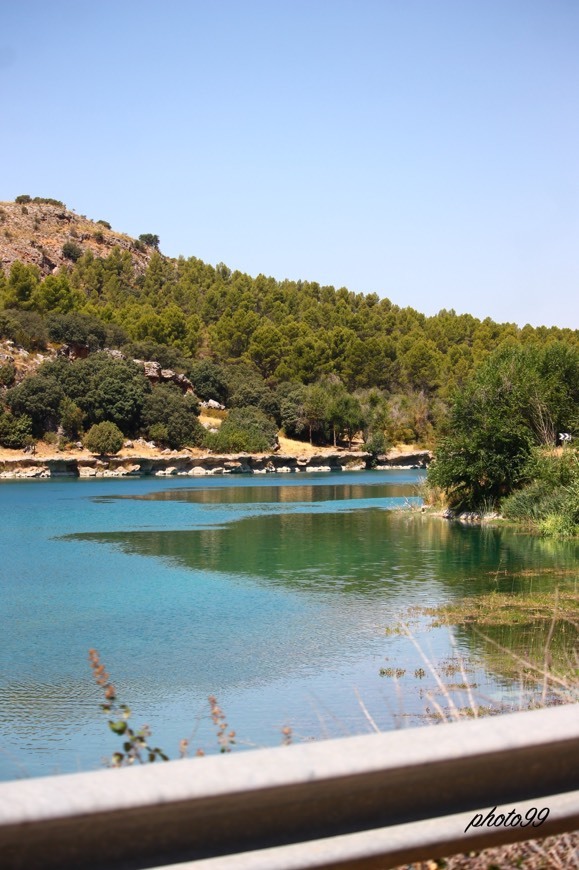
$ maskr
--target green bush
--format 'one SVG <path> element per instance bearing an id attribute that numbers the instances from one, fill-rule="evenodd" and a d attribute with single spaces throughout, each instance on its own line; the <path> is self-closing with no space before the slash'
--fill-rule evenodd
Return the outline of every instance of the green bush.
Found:
<path id="1" fill-rule="evenodd" d="M 385 453 L 388 448 L 387 440 L 383 432 L 377 431 L 370 433 L 364 445 L 365 450 L 373 455 L 374 457 Z"/>
<path id="2" fill-rule="evenodd" d="M 46 323 L 50 340 L 56 342 L 79 344 L 87 344 L 91 351 L 102 349 L 107 342 L 107 325 L 97 318 L 87 315 L 80 314 L 76 312 L 60 313 L 53 312 L 49 314 Z"/>
<path id="3" fill-rule="evenodd" d="M 51 205 L 59 207 L 66 208 L 65 204 L 61 201 L 54 198 L 46 197 L 34 197 L 32 202 L 39 204 L 44 204 Z"/>
<path id="4" fill-rule="evenodd" d="M 156 445 L 161 446 L 170 446 L 169 441 L 169 429 L 164 423 L 153 423 L 148 430 L 148 435 L 151 440 L 155 442 Z"/>
<path id="5" fill-rule="evenodd" d="M 25 415 L 31 420 L 34 437 L 42 437 L 45 431 L 55 429 L 58 417 L 59 406 L 64 396 L 61 386 L 56 378 L 46 375 L 41 373 L 27 377 L 21 383 L 9 390 L 6 396 L 6 402 L 12 412 L 17 416 Z"/>
<path id="6" fill-rule="evenodd" d="M 129 360 L 116 360 L 106 353 L 94 353 L 87 358 L 70 363 L 62 358 L 44 364 L 39 371 L 42 375 L 56 379 L 63 393 L 71 399 L 84 412 L 86 425 L 112 420 L 127 436 L 135 435 L 141 424 L 143 406 L 147 395 L 151 392 L 151 388 L 139 367 Z"/>
<path id="7" fill-rule="evenodd" d="M 37 312 L 29 311 L 20 311 L 13 308 L 8 311 L 0 312 L 0 337 L 9 339 L 29 351 L 34 350 L 45 350 L 48 338 L 45 321 Z"/>
<path id="8" fill-rule="evenodd" d="M 194 446 L 201 444 L 204 437 L 205 431 L 198 421 L 198 405 L 196 399 L 191 395 L 183 395 L 178 387 L 171 385 L 159 385 L 146 397 L 143 408 L 142 417 L 146 432 L 150 438 L 156 442 L 177 450 L 186 445 Z"/>
<path id="9" fill-rule="evenodd" d="M 259 409 L 266 415 L 280 421 L 280 414 L 279 399 L 260 374 L 251 367 L 243 364 L 225 367 L 224 372 L 229 397 L 228 402 L 231 407 L 243 408 L 251 406 Z"/>
<path id="10" fill-rule="evenodd" d="M 579 527 L 568 514 L 559 513 L 557 514 L 550 514 L 539 524 L 539 528 L 543 536 L 561 538 L 571 538 L 577 536 L 579 532 Z"/>
<path id="11" fill-rule="evenodd" d="M 109 421 L 106 421 L 92 426 L 83 439 L 84 446 L 94 454 L 103 455 L 108 455 L 117 453 L 123 447 L 124 436 L 120 429 L 113 423 Z"/>
<path id="12" fill-rule="evenodd" d="M 488 358 L 462 390 L 455 395 L 449 416 L 448 433 L 440 442 L 428 475 L 432 484 L 446 490 L 451 506 L 463 509 L 476 509 L 486 500 L 501 500 L 522 486 L 529 478 L 529 463 L 533 446 L 553 444 L 556 431 L 574 431 L 577 418 L 577 401 L 579 397 L 579 351 L 555 342 L 543 348 L 507 346 L 501 348 Z"/>
<path id="13" fill-rule="evenodd" d="M 227 419 L 222 423 L 218 432 L 208 432 L 205 438 L 205 445 L 216 452 L 247 452 L 252 453 L 269 452 L 275 447 L 277 439 L 277 427 L 275 422 L 258 409 L 253 407 L 231 409 Z"/>
<path id="14" fill-rule="evenodd" d="M 194 386 L 196 393 L 202 401 L 214 400 L 222 404 L 226 404 L 228 396 L 228 387 L 223 367 L 209 360 L 205 359 L 196 361 L 188 368 L 188 375 Z"/>
<path id="15" fill-rule="evenodd" d="M 102 226 L 109 230 L 110 230 L 112 229 L 111 225 L 108 221 L 104 220 L 100 220 L 96 221 L 97 224 Z"/>
<path id="16" fill-rule="evenodd" d="M 0 445 L 9 449 L 21 449 L 32 444 L 34 440 L 32 436 L 32 421 L 27 415 L 15 416 L 11 414 L 5 414 L 0 417 Z"/>
<path id="17" fill-rule="evenodd" d="M 33 200 L 32 199 L 30 195 L 20 195 L 15 198 L 15 203 L 20 204 L 25 204 L 29 203 Z"/>
<path id="18" fill-rule="evenodd" d="M 506 518 L 531 524 L 537 526 L 543 534 L 559 537 L 569 537 L 579 534 L 579 455 L 576 450 L 566 449 L 560 454 L 546 454 L 540 450 L 534 452 L 527 466 L 527 477 L 529 481 L 523 488 L 512 494 L 503 502 L 502 511 Z"/>
<path id="19" fill-rule="evenodd" d="M 60 423 L 66 435 L 73 440 L 77 440 L 81 434 L 83 429 L 84 415 L 83 411 L 70 398 L 65 397 L 62 401 L 59 408 L 60 419 Z"/>
<path id="20" fill-rule="evenodd" d="M 77 262 L 79 260 L 83 253 L 82 249 L 76 243 L 71 241 L 66 241 L 62 247 L 62 255 L 73 262 Z"/>
<path id="21" fill-rule="evenodd" d="M 158 249 L 160 242 L 159 236 L 155 234 L 147 233 L 139 235 L 138 241 L 147 246 L 152 248 Z"/>
<path id="22" fill-rule="evenodd" d="M 0 365 L 0 386 L 9 387 L 13 385 L 15 381 L 16 371 L 14 366 L 10 361 Z"/>
<path id="23" fill-rule="evenodd" d="M 180 370 L 186 367 L 186 362 L 181 353 L 176 347 L 158 343 L 151 340 L 143 340 L 123 344 L 122 349 L 123 353 L 130 359 L 138 359 L 146 361 L 154 361 L 159 363 L 163 368 L 167 369 Z"/>

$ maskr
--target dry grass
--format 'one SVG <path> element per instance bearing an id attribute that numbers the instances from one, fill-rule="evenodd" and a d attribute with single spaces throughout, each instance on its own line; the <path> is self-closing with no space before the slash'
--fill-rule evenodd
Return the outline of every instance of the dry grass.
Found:
<path id="1" fill-rule="evenodd" d="M 518 870 L 522 868 L 528 870 L 579 870 L 579 831 L 566 834 L 487 849 L 480 852 L 471 852 L 435 861 L 431 860 L 404 865 L 397 870 L 449 870 Z"/>
<path id="2" fill-rule="evenodd" d="M 514 669 L 519 671 L 522 683 L 524 677 L 533 681 L 539 695 L 537 703 L 533 702 L 531 706 L 544 706 L 549 703 L 575 702 L 579 701 L 579 657 L 576 645 L 572 642 L 566 653 L 567 667 L 562 670 L 557 668 L 558 660 L 552 656 L 550 648 L 556 623 L 562 621 L 577 629 L 579 618 L 579 595 L 575 592 L 566 591 L 554 593 L 533 595 L 525 598 L 494 593 L 427 610 L 437 625 L 471 625 L 486 643 L 494 647 L 504 657 L 510 657 Z M 528 870 L 579 870 L 579 831 L 457 855 L 445 858 L 404 865 L 397 870 L 500 870 L 514 870 L 519 867 Z M 398 632 L 407 636 L 418 651 L 427 669 L 435 679 L 446 705 L 439 704 L 431 695 L 430 701 L 434 708 L 433 718 L 438 721 L 452 721 L 460 718 L 493 714 L 498 710 L 477 705 L 465 676 L 465 670 L 459 655 L 457 668 L 463 673 L 463 683 L 456 686 L 469 692 L 469 708 L 457 708 L 451 695 L 456 685 L 443 682 L 442 677 L 451 675 L 443 668 L 434 666 L 425 655 L 408 627 L 403 625 Z M 484 634 L 478 626 L 518 625 L 522 622 L 547 627 L 542 662 L 534 662 L 505 648 Z"/>

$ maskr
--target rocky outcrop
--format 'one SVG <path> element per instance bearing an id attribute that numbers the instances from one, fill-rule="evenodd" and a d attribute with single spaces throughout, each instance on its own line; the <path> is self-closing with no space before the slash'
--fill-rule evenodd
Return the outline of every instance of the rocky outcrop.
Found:
<path id="1" fill-rule="evenodd" d="M 71 361 L 79 359 L 86 359 L 90 352 L 88 344 L 77 342 L 71 342 L 61 346 L 57 353 L 58 356 L 66 357 Z"/>
<path id="2" fill-rule="evenodd" d="M 74 242 L 84 252 L 91 252 L 95 257 L 106 258 L 116 248 L 129 252 L 136 274 L 143 274 L 154 251 L 152 247 L 142 246 L 130 237 L 112 230 L 108 224 L 99 221 L 95 222 L 62 206 L 40 201 L 26 203 L 0 202 L 0 221 L 3 225 L 3 232 L 0 238 L 0 266 L 7 272 L 15 260 L 37 266 L 45 276 L 71 264 L 62 250 L 66 242 Z"/>
<path id="3" fill-rule="evenodd" d="M 365 453 L 342 453 L 318 455 L 306 458 L 277 454 L 260 455 L 248 454 L 207 454 L 199 457 L 187 452 L 168 451 L 166 455 L 151 457 L 113 457 L 101 458 L 95 457 L 47 459 L 38 457 L 22 458 L 0 462 L 0 479 L 67 476 L 88 477 L 122 477 L 140 475 L 171 476 L 202 476 L 206 475 L 323 472 L 349 470 L 361 470 L 369 467 L 370 455 Z"/>
<path id="4" fill-rule="evenodd" d="M 404 454 L 388 454 L 377 456 L 376 470 L 384 470 L 389 468 L 414 469 L 426 468 L 432 460 L 432 453 L 427 450 Z"/>
<path id="5" fill-rule="evenodd" d="M 179 387 L 184 393 L 194 393 L 194 388 L 193 384 L 185 374 L 176 372 L 170 369 L 163 369 L 160 363 L 156 361 L 150 361 L 138 359 L 133 359 L 133 362 L 143 368 L 143 373 L 148 380 L 153 384 L 166 383 L 173 383 Z M 116 359 L 127 359 L 121 351 L 113 349 L 106 349 L 106 353 Z"/>
<path id="6" fill-rule="evenodd" d="M 240 474 L 278 474 L 353 471 L 362 471 L 372 468 L 372 455 L 362 451 L 326 453 L 303 457 L 278 453 L 264 454 L 207 454 L 195 457 L 188 451 L 179 452 L 167 450 L 160 456 L 108 457 L 68 457 L 47 459 L 33 456 L 0 462 L 0 479 L 70 476 L 84 477 L 120 477 L 145 475 L 164 476 L 194 476 Z M 387 457 L 377 468 L 381 470 L 396 468 L 423 468 L 430 455 L 427 451 L 396 458 L 388 462 Z"/>

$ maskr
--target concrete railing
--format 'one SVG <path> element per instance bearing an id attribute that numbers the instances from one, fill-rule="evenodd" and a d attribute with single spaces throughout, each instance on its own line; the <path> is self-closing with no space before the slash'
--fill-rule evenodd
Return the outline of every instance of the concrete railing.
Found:
<path id="1" fill-rule="evenodd" d="M 579 704 L 438 726 L 131 768 L 0 783 L 0 865 L 3 870 L 53 870 L 106 868 L 112 870 L 176 866 L 205 870 L 272 870 L 296 868 L 387 868 L 411 861 L 579 829 Z M 550 812 L 539 828 L 529 809 Z M 494 807 L 494 826 L 480 824 Z M 528 827 L 511 826 L 519 814 Z M 504 824 L 498 814 L 510 814 L 510 823 Z"/>

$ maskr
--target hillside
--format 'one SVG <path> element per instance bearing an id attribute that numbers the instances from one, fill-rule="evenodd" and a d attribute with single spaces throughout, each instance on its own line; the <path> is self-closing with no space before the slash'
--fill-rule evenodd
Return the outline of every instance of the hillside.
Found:
<path id="1" fill-rule="evenodd" d="M 355 440 L 377 457 L 394 444 L 417 444 L 429 449 L 446 423 L 449 401 L 501 347 L 540 347 L 557 342 L 577 352 L 579 332 L 566 329 L 501 324 L 444 309 L 432 318 L 372 294 L 366 295 L 309 281 L 287 281 L 261 275 L 253 277 L 220 264 L 214 267 L 194 257 L 173 259 L 160 255 L 156 236 L 141 236 L 137 241 L 112 230 L 106 222 L 88 220 L 53 200 L 19 197 L 19 202 L 0 205 L 0 446 L 11 448 L 46 436 L 75 444 L 93 425 L 112 421 L 126 438 L 144 437 L 172 450 L 191 445 L 226 452 L 239 450 L 264 451 L 274 448 L 278 432 L 316 447 L 351 447 Z M 226 406 L 230 414 L 218 432 L 209 432 L 197 422 L 197 398 Z"/>
<path id="2" fill-rule="evenodd" d="M 53 274 L 60 268 L 69 266 L 73 260 L 63 254 L 63 246 L 68 243 L 78 246 L 83 254 L 89 250 L 95 257 L 105 258 L 117 247 L 130 253 L 136 272 L 145 272 L 153 251 L 149 248 L 140 249 L 133 238 L 110 229 L 106 221 L 94 221 L 69 210 L 63 205 L 32 201 L 27 203 L 0 202 L 0 264 L 7 272 L 15 261 L 37 266 L 44 275 Z"/>

